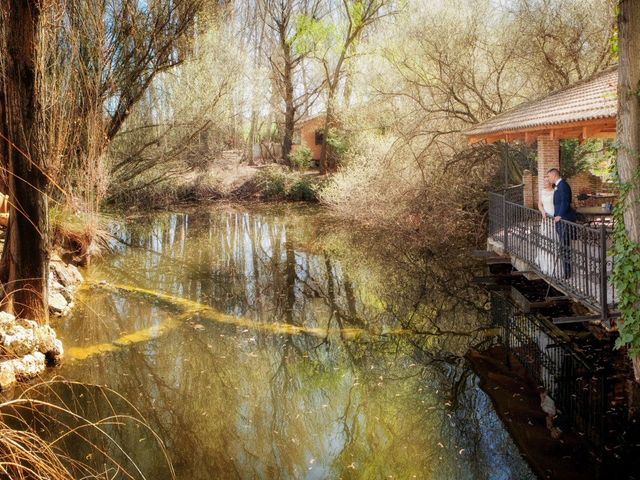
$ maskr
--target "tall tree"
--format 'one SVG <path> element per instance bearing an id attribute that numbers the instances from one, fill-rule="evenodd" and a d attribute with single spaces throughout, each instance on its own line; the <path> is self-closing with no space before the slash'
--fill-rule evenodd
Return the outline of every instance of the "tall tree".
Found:
<path id="1" fill-rule="evenodd" d="M 308 49 L 299 47 L 297 41 L 304 32 L 299 29 L 299 25 L 297 21 L 299 17 L 320 18 L 322 0 L 264 0 L 265 20 L 274 37 L 274 48 L 269 51 L 269 60 L 274 72 L 275 85 L 284 106 L 284 122 L 282 134 L 282 157 L 285 162 L 289 161 L 289 155 L 292 149 L 294 131 L 297 121 L 300 117 L 300 109 L 304 115 L 308 107 L 317 96 L 323 84 L 311 88 L 308 84 L 301 94 L 296 94 L 296 81 L 302 74 L 302 64 L 310 53 Z"/>
<path id="2" fill-rule="evenodd" d="M 325 19 L 319 19 L 306 17 L 300 26 L 303 30 L 306 42 L 312 45 L 316 57 L 320 63 L 325 76 L 326 88 L 326 106 L 323 138 L 320 162 L 320 169 L 323 174 L 336 169 L 335 158 L 328 158 L 328 139 L 330 131 L 335 125 L 335 115 L 337 96 L 341 85 L 346 64 L 355 54 L 355 47 L 357 42 L 368 28 L 385 16 L 392 12 L 394 2 L 390 0 L 342 0 L 337 3 L 337 10 L 335 14 L 341 21 L 336 22 L 329 16 Z"/>
<path id="3" fill-rule="evenodd" d="M 621 0 L 619 8 L 619 71 L 618 100 L 618 140 L 619 146 L 617 167 L 624 194 L 623 214 L 625 231 L 616 236 L 617 249 L 616 282 L 621 289 L 620 296 L 620 305 L 623 315 L 623 320 L 620 325 L 620 344 L 629 345 L 634 366 L 636 381 L 640 382 L 640 56 L 640 2 L 636 0 Z"/>
<path id="4" fill-rule="evenodd" d="M 41 2 L 36 0 L 10 0 L 2 3 L 0 14 L 0 92 L 0 141 L 3 166 L 6 170 L 11 207 L 7 234 L 3 253 L 1 278 L 6 294 L 5 307 L 20 317 L 34 319 L 42 323 L 48 322 L 47 279 L 49 258 L 48 249 L 48 205 L 46 193 L 48 185 L 43 152 L 39 140 L 43 134 L 38 127 L 39 105 L 36 95 L 37 36 L 39 28 Z"/>

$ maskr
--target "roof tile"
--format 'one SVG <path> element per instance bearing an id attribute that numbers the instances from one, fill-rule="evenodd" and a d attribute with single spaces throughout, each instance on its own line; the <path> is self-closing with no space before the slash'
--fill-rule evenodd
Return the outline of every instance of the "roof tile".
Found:
<path id="1" fill-rule="evenodd" d="M 617 93 L 618 69 L 615 67 L 599 73 L 589 79 L 583 80 L 536 100 L 524 103 L 506 112 L 500 114 L 465 131 L 465 135 L 470 136 L 508 132 L 562 124 L 607 118 L 615 118 L 617 111 Z"/>

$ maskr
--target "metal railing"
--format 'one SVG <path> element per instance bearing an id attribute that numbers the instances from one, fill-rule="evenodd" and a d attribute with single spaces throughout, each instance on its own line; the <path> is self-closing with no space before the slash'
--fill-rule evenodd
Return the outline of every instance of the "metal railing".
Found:
<path id="1" fill-rule="evenodd" d="M 515 355 L 538 385 L 543 386 L 556 405 L 562 423 L 583 434 L 593 445 L 600 446 L 606 443 L 606 429 L 607 387 L 604 374 L 598 370 L 578 351 L 565 338 L 557 328 L 542 318 L 532 314 L 522 313 L 500 292 L 491 292 L 492 317 L 494 326 L 500 327 L 502 343 L 509 354 Z"/>
<path id="2" fill-rule="evenodd" d="M 505 195 L 489 193 L 489 235 L 493 240 L 501 243 L 504 252 L 526 263 L 529 269 L 535 272 L 562 291 L 601 314 L 603 321 L 608 322 L 609 312 L 617 306 L 617 295 L 611 278 L 613 267 L 613 258 L 608 255 L 612 233 L 603 222 L 598 228 L 562 220 L 556 223 L 551 217 L 543 218 L 541 212 L 510 201 Z"/>

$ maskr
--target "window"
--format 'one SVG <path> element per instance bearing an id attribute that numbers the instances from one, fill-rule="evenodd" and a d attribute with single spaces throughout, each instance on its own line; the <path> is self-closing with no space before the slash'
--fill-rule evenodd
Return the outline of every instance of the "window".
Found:
<path id="1" fill-rule="evenodd" d="M 322 145 L 324 142 L 324 130 L 322 129 L 317 129 L 315 132 L 315 144 L 318 145 Z"/>

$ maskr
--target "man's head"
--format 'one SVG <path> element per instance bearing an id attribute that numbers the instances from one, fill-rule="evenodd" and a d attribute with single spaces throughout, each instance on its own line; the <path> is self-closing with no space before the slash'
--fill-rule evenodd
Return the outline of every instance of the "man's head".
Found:
<path id="1" fill-rule="evenodd" d="M 556 168 L 551 168 L 553 169 L 549 169 L 546 176 L 549 182 L 555 185 L 560 178 L 561 178 L 560 173 L 560 171 Z"/>

